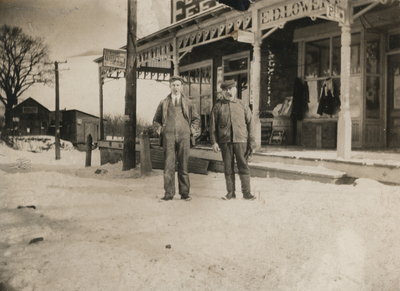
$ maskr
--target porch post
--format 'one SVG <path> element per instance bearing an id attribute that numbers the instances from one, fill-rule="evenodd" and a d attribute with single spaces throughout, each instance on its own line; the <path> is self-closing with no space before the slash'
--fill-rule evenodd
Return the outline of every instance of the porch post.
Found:
<path id="1" fill-rule="evenodd" d="M 259 115 L 260 94 L 261 56 L 261 39 L 259 27 L 258 10 L 256 7 L 253 7 L 252 14 L 252 30 L 254 34 L 253 51 L 253 59 L 251 64 L 251 68 L 250 83 L 251 81 L 250 100 L 252 101 L 253 117 L 253 127 L 255 139 L 256 144 L 257 148 L 261 147 L 261 123 Z"/>
<path id="2" fill-rule="evenodd" d="M 100 139 L 98 140 L 105 140 L 104 137 L 104 129 L 103 110 L 103 89 L 104 79 L 102 73 L 102 64 L 99 64 L 99 102 L 100 108 L 99 112 L 100 120 L 100 126 L 99 130 L 100 130 L 99 136 L 100 134 Z"/>
<path id="3" fill-rule="evenodd" d="M 261 145 L 261 124 L 259 114 L 260 90 L 260 85 L 261 63 L 261 46 L 259 41 L 255 41 L 253 44 L 253 54 L 252 69 L 252 73 L 250 77 L 251 79 L 251 92 L 250 97 L 252 101 L 253 117 L 253 121 L 255 141 L 258 149 Z"/>
<path id="4" fill-rule="evenodd" d="M 341 86 L 340 90 L 341 102 L 341 110 L 339 113 L 338 121 L 337 142 L 337 157 L 344 159 L 348 159 L 351 158 L 352 124 L 350 112 L 350 81 L 351 47 L 351 35 L 350 24 L 347 20 L 341 27 Z"/>
<path id="5" fill-rule="evenodd" d="M 173 42 L 173 51 L 172 60 L 174 68 L 173 71 L 173 75 L 175 76 L 179 75 L 179 55 L 177 41 L 177 37 L 174 37 Z"/>

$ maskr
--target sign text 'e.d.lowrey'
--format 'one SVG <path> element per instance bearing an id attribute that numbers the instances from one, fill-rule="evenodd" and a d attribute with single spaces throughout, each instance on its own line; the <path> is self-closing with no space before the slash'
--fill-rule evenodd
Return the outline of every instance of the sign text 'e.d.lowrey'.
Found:
<path id="1" fill-rule="evenodd" d="M 340 5 L 344 0 L 295 0 L 293 1 L 288 1 L 282 4 L 276 5 L 272 7 L 268 7 L 261 10 L 260 19 L 262 28 L 269 27 L 280 24 L 287 21 L 296 19 L 308 16 L 311 16 L 316 13 L 322 13 L 326 11 L 326 4 L 336 5 Z"/>

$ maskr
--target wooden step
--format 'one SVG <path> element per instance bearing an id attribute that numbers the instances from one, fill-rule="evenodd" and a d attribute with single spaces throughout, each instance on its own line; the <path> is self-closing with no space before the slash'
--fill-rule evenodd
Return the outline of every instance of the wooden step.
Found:
<path id="1" fill-rule="evenodd" d="M 350 177 L 344 172 L 330 169 L 320 166 L 313 166 L 297 165 L 281 163 L 271 162 L 251 162 L 249 164 L 252 176 L 268 178 L 273 177 L 285 179 L 298 180 L 308 180 L 320 182 L 324 183 L 343 184 L 350 184 L 354 182 L 355 178 Z"/>

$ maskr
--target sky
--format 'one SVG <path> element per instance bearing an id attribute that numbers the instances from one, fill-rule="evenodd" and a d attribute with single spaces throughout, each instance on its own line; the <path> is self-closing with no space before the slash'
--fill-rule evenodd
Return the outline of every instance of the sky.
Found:
<path id="1" fill-rule="evenodd" d="M 55 61 L 67 61 L 67 64 L 60 64 L 60 108 L 81 110 L 99 116 L 99 97 L 98 66 L 92 61 L 102 54 L 103 48 L 119 48 L 126 44 L 127 18 L 127 0 L 0 0 L 0 25 L 6 24 L 14 26 L 19 26 L 28 34 L 43 38 L 50 50 L 50 60 Z M 170 1 L 162 0 L 138 0 L 138 34 L 139 38 L 154 32 L 170 24 Z M 158 103 L 168 92 L 168 87 L 165 83 L 139 80 L 137 93 L 138 99 L 138 117 L 150 121 Z M 118 114 L 124 112 L 125 80 L 106 80 L 104 87 L 104 113 Z M 21 100 L 32 97 L 51 110 L 54 110 L 55 87 L 39 84 L 33 86 L 21 96 Z"/>

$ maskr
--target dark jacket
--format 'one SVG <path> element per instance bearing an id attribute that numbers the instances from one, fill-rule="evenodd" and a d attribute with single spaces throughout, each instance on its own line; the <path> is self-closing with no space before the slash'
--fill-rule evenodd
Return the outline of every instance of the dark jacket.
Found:
<path id="1" fill-rule="evenodd" d="M 192 143 L 194 139 L 200 135 L 200 120 L 199 115 L 195 107 L 187 97 L 181 94 L 181 100 L 182 110 L 184 117 L 187 121 L 190 127 L 191 135 L 193 138 Z M 155 115 L 153 119 L 153 124 L 162 126 L 162 131 L 164 131 L 166 124 L 169 103 L 172 101 L 171 94 L 170 94 L 160 102 L 156 111 Z"/>
<path id="2" fill-rule="evenodd" d="M 240 99 L 236 99 L 229 101 L 221 99 L 215 104 L 211 113 L 210 128 L 210 138 L 212 144 L 216 143 L 221 144 L 230 142 L 237 143 L 248 143 L 253 149 L 255 146 L 255 140 L 253 130 L 252 113 L 249 107 Z"/>
<path id="3" fill-rule="evenodd" d="M 328 90 L 326 85 L 324 84 L 321 89 L 321 92 L 319 101 L 319 105 L 317 111 L 318 115 L 323 115 L 324 113 L 332 116 L 333 115 L 335 114 L 340 110 L 341 102 L 338 96 L 332 92 L 333 91 L 329 89 Z"/>
<path id="4" fill-rule="evenodd" d="M 294 83 L 293 94 L 292 109 L 291 116 L 292 120 L 298 120 L 300 121 L 304 119 L 305 115 L 305 114 L 308 110 L 309 96 L 309 91 L 308 87 L 307 82 L 305 82 L 301 79 L 300 78 L 296 78 Z"/>

